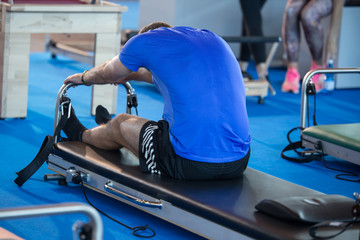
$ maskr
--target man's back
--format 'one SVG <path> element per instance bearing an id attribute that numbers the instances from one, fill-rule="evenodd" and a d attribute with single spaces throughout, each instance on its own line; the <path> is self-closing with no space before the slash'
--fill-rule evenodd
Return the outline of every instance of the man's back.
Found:
<path id="1" fill-rule="evenodd" d="M 136 71 L 140 67 L 145 67 L 152 73 L 154 83 L 160 91 L 164 98 L 164 111 L 163 118 L 170 124 L 170 139 L 176 153 L 180 156 L 191 160 L 209 162 L 228 162 L 240 159 L 248 152 L 250 141 L 245 101 L 245 93 L 243 81 L 240 69 L 236 59 L 228 45 L 219 37 L 207 30 L 200 30 L 187 27 L 176 27 L 174 28 L 161 28 L 138 35 L 129 41 L 124 47 L 120 57 L 121 62 L 132 71 Z"/>

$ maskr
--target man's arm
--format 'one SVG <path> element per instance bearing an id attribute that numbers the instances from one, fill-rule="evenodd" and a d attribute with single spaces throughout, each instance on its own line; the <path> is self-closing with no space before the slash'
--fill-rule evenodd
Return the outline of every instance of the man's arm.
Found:
<path id="1" fill-rule="evenodd" d="M 147 69 L 143 68 L 138 68 L 140 69 L 136 72 L 132 72 L 126 76 L 117 80 L 116 83 L 117 84 L 121 84 L 131 80 L 147 82 L 148 83 L 153 84 L 152 77 L 152 75 Z"/>
<path id="2" fill-rule="evenodd" d="M 90 70 L 83 73 L 78 73 L 70 76 L 66 78 L 64 82 L 65 84 L 70 83 L 91 85 L 94 84 L 120 84 L 124 83 L 129 80 L 149 81 L 149 77 L 148 74 L 150 74 L 150 80 L 152 75 L 146 70 L 149 73 L 147 74 L 141 70 L 141 75 L 133 72 L 124 66 L 116 55 L 112 60 L 104 62 L 104 63 L 95 67 Z M 139 79 L 131 79 L 129 76 L 133 75 Z M 147 77 L 143 80 L 140 80 L 140 76 Z"/>

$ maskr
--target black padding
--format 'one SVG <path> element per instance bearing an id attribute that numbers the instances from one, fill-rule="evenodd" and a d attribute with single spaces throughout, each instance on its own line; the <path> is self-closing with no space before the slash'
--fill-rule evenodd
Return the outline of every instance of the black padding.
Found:
<path id="1" fill-rule="evenodd" d="M 71 163 L 106 177 L 111 180 L 118 182 L 136 190 L 158 199 L 164 200 L 179 208 L 241 233 L 257 239 L 293 239 L 294 235 L 308 239 L 308 232 L 309 224 L 299 223 L 295 225 L 255 210 L 255 205 L 264 199 L 293 196 L 322 196 L 322 193 L 288 182 L 250 168 L 246 169 L 243 177 L 234 180 L 200 181 L 183 181 L 149 174 L 141 173 L 137 162 L 125 163 L 120 151 L 105 151 L 77 142 L 62 142 L 55 145 L 53 153 Z"/>
<path id="2" fill-rule="evenodd" d="M 321 195 L 319 196 L 294 196 L 282 198 L 270 199 L 265 199 L 256 205 L 256 209 L 282 219 L 293 221 L 301 221 L 313 223 L 328 221 L 351 221 L 353 217 L 352 213 L 352 209 L 355 204 L 354 200 L 341 195 Z"/>

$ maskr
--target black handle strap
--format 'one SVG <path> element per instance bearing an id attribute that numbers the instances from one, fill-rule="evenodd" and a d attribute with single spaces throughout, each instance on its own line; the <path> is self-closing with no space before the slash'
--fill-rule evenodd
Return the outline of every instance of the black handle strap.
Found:
<path id="1" fill-rule="evenodd" d="M 287 156 L 283 153 L 285 152 L 298 149 L 302 147 L 301 142 L 302 141 L 298 141 L 296 142 L 292 142 L 285 147 L 281 152 L 281 157 L 286 160 L 298 163 L 306 163 L 310 162 L 314 160 L 314 156 L 311 155 L 306 157 L 300 158 L 296 158 Z"/>
<path id="2" fill-rule="evenodd" d="M 48 157 L 52 150 L 55 142 L 55 136 L 57 136 L 59 140 L 60 136 L 60 132 L 63 127 L 68 119 L 67 114 L 68 113 L 63 113 L 61 116 L 60 120 L 54 132 L 54 136 L 47 135 L 44 140 L 40 149 L 39 150 L 37 154 L 30 164 L 20 171 L 16 173 L 18 176 L 14 181 L 17 185 L 21 187 L 39 168 L 43 165 L 45 161 L 47 161 Z M 69 98 L 68 101 L 66 104 L 70 104 Z M 65 109 L 69 109 L 67 110 L 70 111 L 69 107 Z"/>
<path id="3" fill-rule="evenodd" d="M 47 158 L 50 153 L 54 143 L 54 137 L 52 136 L 47 135 L 44 140 L 40 149 L 33 161 L 23 169 L 17 173 L 18 176 L 14 181 L 17 185 L 21 187 L 43 164 L 47 159 Z"/>
<path id="4" fill-rule="evenodd" d="M 302 140 L 294 142 L 290 140 L 290 134 L 296 130 L 304 130 L 300 127 L 295 127 L 288 132 L 287 137 L 289 143 L 281 152 L 281 156 L 283 159 L 297 163 L 307 163 L 319 158 L 319 156 L 318 155 L 310 154 L 309 156 L 296 158 L 294 157 L 290 157 L 285 155 L 284 153 L 288 151 L 293 151 L 297 153 L 299 155 L 303 155 L 304 152 L 299 151 L 297 150 L 302 148 Z"/>

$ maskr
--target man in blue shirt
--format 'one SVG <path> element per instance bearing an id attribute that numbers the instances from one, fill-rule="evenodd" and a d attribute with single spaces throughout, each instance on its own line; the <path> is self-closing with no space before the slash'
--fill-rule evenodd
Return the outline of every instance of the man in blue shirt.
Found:
<path id="1" fill-rule="evenodd" d="M 120 114 L 107 123 L 92 129 L 86 129 L 77 119 L 73 111 L 69 122 L 64 126 L 64 131 L 71 140 L 84 142 L 103 149 L 117 149 L 121 147 L 126 147 L 139 157 L 141 171 L 168 176 L 180 179 L 208 179 L 231 178 L 239 177 L 246 168 L 250 153 L 250 138 L 243 80 L 240 68 L 236 59 L 228 45 L 222 38 L 207 30 L 201 30 L 188 27 L 172 27 L 166 23 L 156 22 L 144 27 L 139 33 L 128 41 L 122 49 L 120 55 L 105 63 L 81 74 L 76 74 L 68 77 L 64 82 L 89 85 L 110 83 L 121 84 L 131 80 L 143 81 L 154 84 L 163 96 L 164 102 L 163 119 L 157 122 L 126 114 Z"/>

